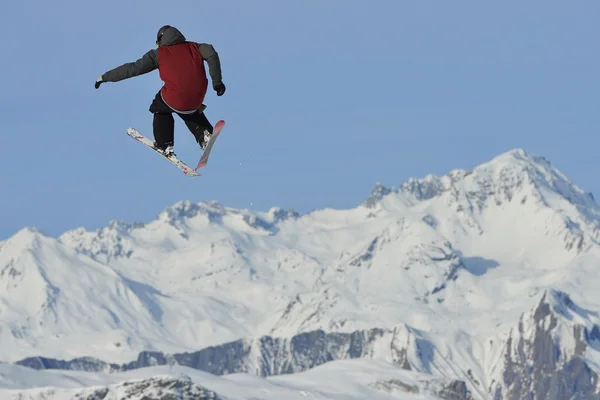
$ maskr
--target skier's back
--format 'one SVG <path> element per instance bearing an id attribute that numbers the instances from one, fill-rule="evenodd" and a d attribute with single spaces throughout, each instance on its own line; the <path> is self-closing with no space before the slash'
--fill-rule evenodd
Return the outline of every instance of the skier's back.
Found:
<path id="1" fill-rule="evenodd" d="M 178 29 L 165 25 L 158 30 L 156 43 L 158 48 L 149 51 L 136 61 L 124 64 L 103 74 L 96 82 L 95 87 L 98 88 L 102 82 L 116 82 L 150 72 L 157 69 L 164 85 L 156 95 L 148 110 L 154 114 L 153 127 L 155 146 L 168 155 L 173 154 L 174 136 L 174 124 L 173 113 L 179 114 L 200 145 L 204 149 L 213 131 L 213 127 L 205 116 L 203 103 L 208 87 L 208 81 L 204 65 L 204 60 L 208 64 L 214 90 L 221 96 L 225 91 L 225 86 L 222 82 L 220 59 L 213 45 L 188 41 Z"/>

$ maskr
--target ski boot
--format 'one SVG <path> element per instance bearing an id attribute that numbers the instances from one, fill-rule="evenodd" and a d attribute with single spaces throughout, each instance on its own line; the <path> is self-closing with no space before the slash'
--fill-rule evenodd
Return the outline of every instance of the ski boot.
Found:
<path id="1" fill-rule="evenodd" d="M 209 131 L 205 129 L 204 132 L 203 140 L 200 146 L 203 151 L 205 150 L 208 143 L 212 135 Z"/>
<path id="2" fill-rule="evenodd" d="M 163 146 L 159 146 L 157 142 L 155 140 L 153 144 L 157 150 L 168 158 L 175 156 L 173 142 L 169 142 L 164 144 Z"/>

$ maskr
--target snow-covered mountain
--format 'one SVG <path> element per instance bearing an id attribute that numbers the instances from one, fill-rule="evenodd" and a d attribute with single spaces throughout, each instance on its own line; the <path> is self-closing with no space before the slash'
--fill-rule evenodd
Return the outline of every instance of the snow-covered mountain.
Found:
<path id="1" fill-rule="evenodd" d="M 232 374 L 221 377 L 185 367 L 154 367 L 114 374 L 65 371 L 34 371 L 18 366 L 0 365 L 0 394 L 0 398 L 7 400 L 100 400 L 126 399 L 137 400 L 241 400 L 245 399 L 286 400 L 326 399 L 339 400 L 390 400 L 399 398 L 409 400 L 430 400 L 459 398 L 463 386 L 450 384 L 439 378 L 432 378 L 426 374 L 408 371 L 386 363 L 369 360 L 353 360 L 332 362 L 303 373 L 271 377 L 265 379 L 247 374 Z"/>
<path id="2" fill-rule="evenodd" d="M 264 377 L 328 368 L 328 373 L 345 360 L 380 362 L 402 369 L 415 382 L 423 382 L 424 375 L 444 389 L 416 392 L 451 398 L 496 399 L 560 399 L 565 398 L 600 399 L 600 290 L 600 205 L 542 157 L 535 157 L 517 148 L 471 170 L 454 170 L 446 175 L 412 179 L 393 189 L 376 184 L 370 197 L 353 209 L 316 211 L 303 215 L 276 207 L 266 212 L 232 209 L 215 202 L 192 203 L 183 201 L 163 211 L 153 222 L 133 224 L 114 222 L 94 233 L 78 228 L 53 239 L 27 227 L 0 245 L 0 359 L 38 369 L 53 368 L 128 373 L 137 368 L 152 369 L 151 365 L 176 363 L 217 375 L 248 373 Z"/>

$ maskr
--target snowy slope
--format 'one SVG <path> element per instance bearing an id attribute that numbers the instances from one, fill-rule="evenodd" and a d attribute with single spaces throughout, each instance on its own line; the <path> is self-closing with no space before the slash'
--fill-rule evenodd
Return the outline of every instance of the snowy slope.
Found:
<path id="1" fill-rule="evenodd" d="M 273 400 L 286 399 L 292 400 L 303 399 L 359 400 L 367 398 L 375 400 L 405 399 L 410 400 L 429 400 L 440 399 L 439 394 L 450 393 L 447 382 L 440 380 L 431 381 L 427 375 L 411 372 L 379 362 L 361 360 L 357 361 L 337 361 L 300 374 L 265 379 L 246 374 L 236 374 L 220 377 L 185 367 L 152 367 L 119 374 L 93 374 L 84 372 L 62 371 L 39 372 L 16 366 L 0 365 L 0 398 L 8 400 L 27 398 L 33 400 L 51 399 L 56 400 L 87 399 L 102 398 L 106 400 L 119 399 L 140 399 L 147 398 L 158 399 L 162 397 L 181 400 L 224 399 L 232 400 L 253 399 Z"/>
<path id="2" fill-rule="evenodd" d="M 376 185 L 370 198 L 355 208 L 346 210 L 320 210 L 304 215 L 276 208 L 263 212 L 231 209 L 214 202 L 196 203 L 180 202 L 143 225 L 114 222 L 95 233 L 76 228 L 55 239 L 26 228 L 2 243 L 0 253 L 0 359 L 10 362 L 36 356 L 67 360 L 84 355 L 119 364 L 135 361 L 140 351 L 153 350 L 169 353 L 193 352 L 244 338 L 244 369 L 264 371 L 266 345 L 254 339 L 266 336 L 286 347 L 301 334 L 317 330 L 345 333 L 383 331 L 373 340 L 364 340 L 361 356 L 398 364 L 438 377 L 466 381 L 477 398 L 486 398 L 496 391 L 521 391 L 506 375 L 507 367 L 516 370 L 528 360 L 513 358 L 515 341 L 527 341 L 532 358 L 546 336 L 551 343 L 560 343 L 565 362 L 581 356 L 594 373 L 600 372 L 600 330 L 597 341 L 592 333 L 600 323 L 600 295 L 596 285 L 600 276 L 600 206 L 546 160 L 515 149 L 469 171 L 455 170 L 444 176 L 410 180 L 394 189 Z M 572 370 L 558 364 L 551 367 L 571 377 Z M 535 326 L 548 323 L 544 331 Z"/>

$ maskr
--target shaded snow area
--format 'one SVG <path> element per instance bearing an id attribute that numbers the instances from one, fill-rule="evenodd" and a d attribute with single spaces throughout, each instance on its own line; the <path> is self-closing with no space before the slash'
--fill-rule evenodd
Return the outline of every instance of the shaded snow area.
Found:
<path id="1" fill-rule="evenodd" d="M 72 230 L 55 239 L 27 227 L 0 244 L 0 359 L 10 364 L 2 365 L 2 398 L 69 399 L 157 398 L 159 391 L 187 390 L 193 398 L 269 399 L 273 398 L 360 399 L 416 398 L 465 399 L 600 399 L 598 376 L 600 369 L 600 209 L 592 195 L 581 190 L 547 160 L 518 149 L 503 154 L 471 170 L 454 170 L 445 175 L 413 179 L 392 188 L 376 184 L 370 197 L 351 210 L 322 209 L 304 215 L 277 207 L 264 212 L 228 208 L 216 202 L 180 202 L 160 213 L 154 221 L 132 224 L 114 221 L 98 231 Z"/>

